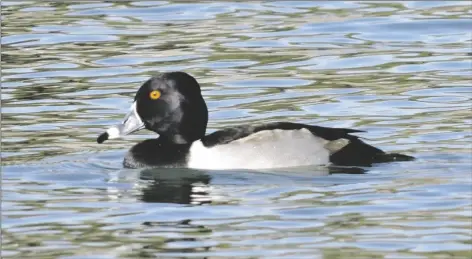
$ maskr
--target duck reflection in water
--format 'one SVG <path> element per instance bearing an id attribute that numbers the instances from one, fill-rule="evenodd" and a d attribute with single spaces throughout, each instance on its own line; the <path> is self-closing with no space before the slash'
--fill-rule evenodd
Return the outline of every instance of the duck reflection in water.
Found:
<path id="1" fill-rule="evenodd" d="M 262 185 L 272 181 L 276 182 L 282 180 L 281 184 L 285 183 L 289 179 L 296 181 L 300 181 L 299 176 L 304 179 L 316 176 L 326 176 L 332 174 L 362 174 L 366 171 L 362 168 L 350 167 L 346 168 L 338 167 L 318 168 L 309 170 L 300 168 L 296 169 L 273 171 L 241 171 L 237 170 L 229 172 L 227 171 L 207 171 L 182 168 L 150 168 L 139 171 L 139 181 L 145 181 L 145 186 L 141 188 L 139 197 L 141 201 L 152 203 L 168 203 L 198 205 L 212 204 L 216 201 L 225 200 L 225 193 L 218 193 L 217 188 L 212 188 L 213 183 L 218 177 L 217 184 L 225 184 L 220 181 L 230 180 L 231 184 L 238 184 L 233 179 L 249 184 Z M 211 226 L 202 225 L 194 222 L 191 215 L 186 219 L 171 222 L 165 221 L 146 221 L 142 223 L 146 228 L 146 232 L 154 232 L 159 235 L 171 228 L 199 233 L 203 237 L 175 237 L 165 238 L 164 243 L 181 242 L 195 242 L 198 244 L 205 240 L 205 235 L 214 232 Z M 164 248 L 160 245 L 146 245 L 140 248 L 136 248 L 140 254 L 147 254 L 151 251 L 158 253 L 185 253 L 209 251 L 213 249 L 211 245 L 192 248 Z"/>
<path id="2" fill-rule="evenodd" d="M 145 186 L 141 188 L 141 193 L 139 197 L 143 202 L 158 203 L 164 203 L 187 204 L 198 205 L 211 204 L 215 198 L 221 199 L 222 197 L 215 193 L 211 193 L 211 187 L 212 175 L 229 174 L 228 172 L 222 171 L 207 171 L 182 168 L 147 168 L 140 171 L 139 175 L 139 179 L 145 182 Z M 342 167 L 334 166 L 316 170 L 316 176 L 336 174 L 364 174 L 368 170 L 358 167 Z M 260 172 L 249 171 L 245 172 L 252 175 L 259 174 L 263 177 L 268 174 L 284 177 L 298 176 L 306 174 L 306 168 L 299 168 L 299 170 L 282 171 Z M 238 174 L 242 177 L 244 176 L 238 170 Z"/>
<path id="3" fill-rule="evenodd" d="M 143 202 L 160 203 L 167 203 L 186 204 L 201 205 L 211 203 L 209 191 L 211 176 L 202 171 L 186 169 L 176 169 L 149 168 L 141 171 L 139 176 L 140 180 L 145 180 L 147 185 L 142 188 L 142 192 L 140 198 Z"/>

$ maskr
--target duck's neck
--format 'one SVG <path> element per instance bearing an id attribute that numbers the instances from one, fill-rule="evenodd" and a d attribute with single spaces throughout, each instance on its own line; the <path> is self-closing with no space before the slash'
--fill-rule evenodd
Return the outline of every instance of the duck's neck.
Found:
<path id="1" fill-rule="evenodd" d="M 165 143 L 174 144 L 190 144 L 197 140 L 202 139 L 205 135 L 208 119 L 208 110 L 202 96 L 194 96 L 192 100 L 188 100 L 180 104 L 179 108 L 175 110 L 157 125 L 150 126 L 154 131 L 160 135 L 160 139 Z"/>
<path id="2" fill-rule="evenodd" d="M 200 116 L 196 116 L 195 111 L 191 114 L 195 116 L 183 116 L 179 123 L 174 124 L 171 128 L 160 134 L 160 138 L 167 143 L 172 144 L 190 144 L 196 141 L 201 139 L 205 136 L 208 118 L 208 113 L 202 114 Z"/>
<path id="3" fill-rule="evenodd" d="M 204 133 L 202 136 L 194 136 L 188 135 L 183 132 L 179 132 L 169 135 L 170 134 L 164 135 L 160 135 L 159 140 L 160 140 L 162 144 L 177 145 L 190 144 L 197 140 L 198 140 L 204 137 Z"/>

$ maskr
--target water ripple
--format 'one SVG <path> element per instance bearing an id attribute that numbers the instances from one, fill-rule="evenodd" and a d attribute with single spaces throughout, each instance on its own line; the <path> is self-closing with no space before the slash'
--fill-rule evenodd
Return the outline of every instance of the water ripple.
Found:
<path id="1" fill-rule="evenodd" d="M 303 1 L 175 3 L 171 1 L 83 2 L 2 1 L 2 245 L 2 257 L 20 258 L 213 257 L 330 258 L 360 257 L 365 258 L 471 258 L 470 220 L 472 216 L 470 104 L 472 100 L 470 81 L 471 7 L 466 2 L 452 1 L 340 2 L 326 1 Z M 209 131 L 244 123 L 286 120 L 335 127 L 353 127 L 369 132 L 360 136 L 386 150 L 413 154 L 419 159 L 413 163 L 393 163 L 366 168 L 366 172 L 313 167 L 267 171 L 125 170 L 121 165 L 123 155 L 134 142 L 150 137 L 147 131 L 103 146 L 95 143 L 96 136 L 105 127 L 120 120 L 127 111 L 137 87 L 152 74 L 183 69 L 198 78 L 210 111 Z"/>

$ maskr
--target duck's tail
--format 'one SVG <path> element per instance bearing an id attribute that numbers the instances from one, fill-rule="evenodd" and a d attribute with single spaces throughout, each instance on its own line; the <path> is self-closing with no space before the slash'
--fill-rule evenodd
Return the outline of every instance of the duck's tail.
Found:
<path id="1" fill-rule="evenodd" d="M 397 153 L 387 153 L 366 143 L 355 137 L 352 137 L 350 140 L 349 144 L 348 144 L 330 156 L 330 160 L 333 164 L 347 166 L 370 166 L 376 163 L 396 162 L 405 161 L 411 161 L 415 159 L 414 157 Z"/>
<path id="2" fill-rule="evenodd" d="M 411 161 L 415 160 L 415 158 L 411 156 L 406 155 L 397 153 L 382 153 L 384 154 L 379 154 L 375 155 L 373 159 L 373 163 L 380 163 L 406 161 Z"/>

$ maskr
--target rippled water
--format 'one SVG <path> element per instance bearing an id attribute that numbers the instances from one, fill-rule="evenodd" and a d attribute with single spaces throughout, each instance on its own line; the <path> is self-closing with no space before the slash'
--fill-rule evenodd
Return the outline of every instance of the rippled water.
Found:
<path id="1" fill-rule="evenodd" d="M 115 2 L 86 2 L 2 1 L 2 171 L 3 175 L 2 230 L 2 254 L 4 258 L 91 258 L 182 257 L 353 258 L 472 258 L 471 53 L 472 8 L 469 1 L 387 2 L 314 2 L 304 1 L 266 2 L 220 2 L 194 3 L 157 1 Z M 122 119 L 136 90 L 144 80 L 156 72 L 185 70 L 200 80 L 210 111 L 209 131 L 242 123 L 282 120 L 365 130 L 368 142 L 389 151 L 405 152 L 419 158 L 414 162 L 383 164 L 368 168 L 365 174 L 349 174 L 345 171 L 331 172 L 318 167 L 256 172 L 251 171 L 126 170 L 120 166 L 124 152 L 137 141 L 150 137 L 149 131 L 98 146 L 94 138 L 107 126 Z"/>

